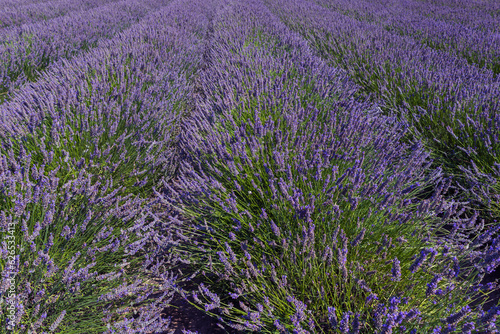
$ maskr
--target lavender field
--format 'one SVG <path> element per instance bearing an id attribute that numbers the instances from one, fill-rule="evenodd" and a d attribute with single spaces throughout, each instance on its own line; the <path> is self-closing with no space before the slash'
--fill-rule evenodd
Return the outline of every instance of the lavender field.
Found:
<path id="1" fill-rule="evenodd" d="M 500 1 L 491 0 L 0 0 L 0 333 L 174 333 L 301 333 L 388 334 L 498 333 L 500 328 L 500 85 Z M 206 316 L 212 326 L 181 325 L 178 304 L 188 305 L 187 317 Z"/>

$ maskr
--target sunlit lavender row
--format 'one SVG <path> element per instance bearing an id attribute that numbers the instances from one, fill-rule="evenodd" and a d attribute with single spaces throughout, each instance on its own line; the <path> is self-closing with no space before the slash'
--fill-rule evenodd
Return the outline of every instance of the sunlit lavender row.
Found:
<path id="1" fill-rule="evenodd" d="M 495 75 L 493 71 L 470 64 L 464 58 L 424 45 L 411 36 L 404 36 L 388 31 L 377 23 L 360 21 L 333 10 L 329 10 L 310 1 L 283 0 L 279 1 L 267 1 L 274 12 L 281 17 L 286 24 L 307 38 L 319 54 L 333 65 L 346 69 L 354 80 L 362 86 L 365 92 L 374 95 L 385 111 L 409 122 L 413 136 L 421 139 L 430 151 L 438 164 L 442 164 L 448 172 L 455 175 L 456 186 L 462 188 L 464 196 L 475 202 L 475 208 L 482 210 L 486 208 L 496 217 L 500 217 L 500 169 L 500 117 L 498 113 L 500 109 L 500 77 Z"/>
<path id="2" fill-rule="evenodd" d="M 416 19 L 410 23 L 417 23 L 424 17 L 442 22 L 444 24 L 454 24 L 475 30 L 492 31 L 499 31 L 500 27 L 496 24 L 500 15 L 500 7 L 497 1 L 492 0 L 488 1 L 421 1 L 417 0 L 385 1 L 375 1 L 375 2 L 363 0 L 350 1 L 342 0 L 315 0 L 315 2 L 323 6 L 343 12 L 347 15 L 354 16 L 359 19 L 380 22 L 389 22 L 400 19 L 399 14 L 407 17 L 411 16 Z"/>
<path id="3" fill-rule="evenodd" d="M 181 300 L 211 317 L 223 333 L 350 333 L 354 334 L 421 333 L 497 333 L 500 326 L 499 287 L 495 278 L 500 260 L 500 154 L 500 110 L 496 28 L 487 26 L 500 15 L 495 1 L 410 0 L 399 3 L 333 0 L 122 0 L 95 6 L 75 1 L 58 2 L 65 12 L 49 11 L 52 19 L 33 16 L 30 24 L 13 23 L 0 31 L 10 41 L 1 45 L 0 58 L 4 60 L 4 99 L 0 107 L 0 333 L 208 333 L 183 322 L 174 306 Z M 50 8 L 56 1 L 0 0 L 0 10 L 21 6 Z M 425 13 L 425 5 L 441 15 Z M 472 40 L 462 38 L 463 32 L 471 32 Z"/>
<path id="4" fill-rule="evenodd" d="M 1 1 L 0 2 L 0 7 L 9 7 L 26 5 L 35 4 L 45 2 L 47 2 L 47 0 L 3 0 Z"/>
<path id="5" fill-rule="evenodd" d="M 456 22 L 442 16 L 429 16 L 429 12 L 434 13 L 439 10 L 433 6 L 429 9 L 429 4 L 419 1 L 395 1 L 390 3 L 359 1 L 341 1 L 321 0 L 317 3 L 362 21 L 376 22 L 387 30 L 404 36 L 408 36 L 432 48 L 445 51 L 451 54 L 465 58 L 471 63 L 490 69 L 497 75 L 500 71 L 500 27 L 498 23 L 500 19 L 500 6 L 498 16 L 494 16 L 491 8 L 480 12 L 476 22 Z M 471 9 L 457 6 L 470 15 Z"/>
<path id="6" fill-rule="evenodd" d="M 173 146 L 176 123 L 181 114 L 186 112 L 192 88 L 188 81 L 200 63 L 203 49 L 200 39 L 207 27 L 207 17 L 184 1 L 176 1 L 158 9 L 99 47 L 69 61 L 63 61 L 54 66 L 35 83 L 20 88 L 13 100 L 1 106 L 2 128 L 1 188 L 2 210 L 2 298 L 12 298 L 14 308 L 13 317 L 6 302 L 2 304 L 2 332 L 29 333 L 40 332 L 103 333 L 138 333 L 157 332 L 168 328 L 170 320 L 161 313 L 171 298 L 175 287 L 173 274 L 163 269 L 176 262 L 172 256 L 155 256 L 159 245 L 174 240 L 167 224 L 155 228 L 158 218 L 169 212 L 160 211 L 151 195 L 152 188 L 159 178 L 171 174 L 175 150 Z M 8 275 L 15 275 L 15 287 L 9 287 Z M 12 240 L 15 244 L 12 262 L 8 257 Z"/>
<path id="7" fill-rule="evenodd" d="M 56 60 L 63 58 L 69 58 L 96 46 L 100 40 L 109 38 L 136 22 L 148 12 L 157 8 L 167 1 L 137 1 L 125 0 L 106 4 L 93 9 L 76 11 L 65 16 L 47 21 L 5 29 L 0 34 L 3 43 L 0 47 L 0 61 L 3 65 L 0 69 L 0 94 L 4 95 L 1 100 L 5 99 L 7 94 L 11 93 L 25 83 L 29 81 L 34 81 L 43 70 Z"/>
<path id="8" fill-rule="evenodd" d="M 209 67 L 200 75 L 201 96 L 196 113 L 186 122 L 180 144 L 185 151 L 186 161 L 182 163 L 185 176 L 163 193 L 164 201 L 178 207 L 193 220 L 194 228 L 185 230 L 198 240 L 181 248 L 198 268 L 207 283 L 189 296 L 193 301 L 234 329 L 264 332 L 297 332 L 386 333 L 397 329 L 404 332 L 461 332 L 492 326 L 492 320 L 478 310 L 474 321 L 471 304 L 485 270 L 491 271 L 494 266 L 476 250 L 484 240 L 468 245 L 468 234 L 477 233 L 483 225 L 476 223 L 477 215 L 464 219 L 460 205 L 443 197 L 450 185 L 438 168 L 429 174 L 430 161 L 418 142 L 403 145 L 402 140 L 408 131 L 407 123 L 382 115 L 377 105 L 369 102 L 342 70 L 329 68 L 312 54 L 305 41 L 289 30 L 259 1 L 234 4 L 216 17 Z M 433 184 L 434 190 L 423 200 L 421 191 Z M 289 3 L 274 4 L 284 11 L 293 8 Z M 450 232 L 442 228 L 446 224 L 454 226 Z M 428 269 L 421 267 L 429 255 Z M 299 16 L 297 12 L 288 19 L 293 20 Z"/>
<path id="9" fill-rule="evenodd" d="M 34 2 L 28 3 L 25 1 L 21 3 L 10 3 L 0 4 L 0 28 L 16 25 L 28 24 L 64 15 L 79 10 L 86 10 L 117 0 L 86 0 L 82 1 L 66 0 L 56 0 L 54 1 Z"/>

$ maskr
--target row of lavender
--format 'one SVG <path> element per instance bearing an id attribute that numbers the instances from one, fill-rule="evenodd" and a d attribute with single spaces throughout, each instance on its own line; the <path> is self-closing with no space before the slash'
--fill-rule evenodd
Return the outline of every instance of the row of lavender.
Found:
<path id="1" fill-rule="evenodd" d="M 170 215 L 169 211 L 161 210 L 152 195 L 152 189 L 161 177 L 166 178 L 174 173 L 176 156 L 175 135 L 179 120 L 189 107 L 193 88 L 190 82 L 202 59 L 210 5 L 180 0 L 175 1 L 149 13 L 138 23 L 130 22 L 127 30 L 104 42 L 97 48 L 72 59 L 58 62 L 36 82 L 19 89 L 12 100 L 0 106 L 1 123 L 0 170 L 0 245 L 2 278 L 0 283 L 0 320 L 2 333 L 42 333 L 53 332 L 76 333 L 149 333 L 167 330 L 170 322 L 162 312 L 172 298 L 178 280 L 169 268 L 176 264 L 175 256 L 158 256 L 163 244 L 176 241 L 171 226 L 163 223 L 162 215 Z"/>
<path id="2" fill-rule="evenodd" d="M 394 114 L 411 125 L 412 135 L 422 140 L 438 163 L 443 165 L 448 174 L 455 176 L 456 186 L 460 188 L 461 195 L 472 203 L 476 209 L 486 210 L 485 216 L 491 216 L 495 219 L 500 216 L 500 102 L 500 77 L 495 75 L 493 71 L 470 64 L 464 59 L 443 50 L 437 50 L 419 43 L 417 38 L 391 33 L 378 23 L 361 21 L 318 5 L 312 1 L 277 0 L 265 2 L 290 27 L 308 39 L 319 54 L 331 63 L 346 69 L 354 80 L 363 87 L 365 93 L 372 93 L 386 113 Z"/>
<path id="3" fill-rule="evenodd" d="M 55 0 L 51 1 L 41 1 L 29 3 L 23 0 L 20 4 L 18 1 L 8 2 L 0 1 L 0 28 L 17 25 L 27 24 L 62 16 L 71 12 L 90 9 L 114 0 L 85 0 L 81 1 L 67 0 Z"/>
<path id="4" fill-rule="evenodd" d="M 485 8 L 481 9 L 471 8 L 471 4 L 461 6 L 454 2 L 445 8 L 425 2 L 412 0 L 408 1 L 376 2 L 369 1 L 319 0 L 317 3 L 362 21 L 376 22 L 389 31 L 405 36 L 410 36 L 414 39 L 432 48 L 445 51 L 451 54 L 457 55 L 466 59 L 473 64 L 490 69 L 496 74 L 500 73 L 500 15 L 500 6 L 496 2 L 496 12 L 494 9 L 495 3 L 484 2 Z M 449 15 L 442 15 L 443 11 Z"/>
<path id="5" fill-rule="evenodd" d="M 347 15 L 352 15 L 361 20 L 375 21 L 381 23 L 400 19 L 394 14 L 401 14 L 406 17 L 411 16 L 415 17 L 413 23 L 417 23 L 420 19 L 427 18 L 439 21 L 445 24 L 449 23 L 456 24 L 476 30 L 489 31 L 498 31 L 500 28 L 497 23 L 500 16 L 500 5 L 496 0 L 478 1 L 453 0 L 433 1 L 404 0 L 400 1 L 368 2 L 370 1 L 360 0 L 348 2 L 344 0 L 315 0 L 315 2 L 328 8 L 340 11 Z"/>
<path id="6" fill-rule="evenodd" d="M 15 274 L 14 323 L 7 321 L 12 306 L 2 304 L 2 321 L 22 333 L 32 330 L 78 332 L 110 332 L 160 332 L 169 326 L 161 313 L 180 282 L 168 268 L 180 261 L 196 265 L 205 282 L 197 292 L 179 290 L 183 295 L 234 329 L 264 332 L 316 332 L 389 333 L 398 328 L 402 332 L 469 332 L 494 327 L 497 307 L 486 313 L 470 307 L 481 290 L 491 290 L 495 285 L 481 286 L 481 276 L 497 267 L 497 239 L 483 252 L 477 251 L 491 239 L 491 230 L 471 244 L 467 237 L 475 232 L 476 216 L 460 221 L 461 206 L 442 197 L 450 185 L 438 168 L 429 173 L 430 159 L 417 140 L 409 145 L 401 142 L 409 132 L 406 123 L 381 114 L 344 71 L 329 67 L 312 53 L 305 41 L 282 24 L 260 0 L 243 4 L 176 1 L 94 50 L 72 60 L 59 61 L 36 83 L 20 88 L 10 101 L 0 106 L 2 145 L 1 196 L 3 244 L 3 295 L 10 296 L 9 275 Z M 179 144 L 173 139 L 181 112 L 194 108 L 192 116 L 183 123 Z M 194 89 L 190 82 L 198 66 L 208 59 Z M 428 185 L 436 185 L 433 195 L 422 201 L 420 191 Z M 180 178 L 173 186 L 171 179 L 181 157 Z M 13 262 L 9 257 L 12 241 L 20 241 Z M 209 46 L 201 40 L 207 33 L 212 36 Z M 451 234 L 441 228 L 446 224 L 454 225 Z M 217 12 L 213 26 L 208 22 L 213 10 Z M 196 91 L 196 106 L 189 102 Z M 161 176 L 165 187 L 157 187 Z M 186 227 L 183 217 L 194 225 Z"/>
<path id="7" fill-rule="evenodd" d="M 179 145 L 182 159 L 179 178 L 173 186 L 164 181 L 164 188 L 154 190 L 165 206 L 176 208 L 191 224 L 180 226 L 178 233 L 188 241 L 175 247 L 183 261 L 192 265 L 203 282 L 196 291 L 183 291 L 184 297 L 232 329 L 264 333 L 431 333 L 468 333 L 494 329 L 498 306 L 483 312 L 476 297 L 498 288 L 493 284 L 483 285 L 479 283 L 486 272 L 491 272 L 497 265 L 496 240 L 482 252 L 493 231 L 487 231 L 471 244 L 469 237 L 483 228 L 476 215 L 462 220 L 462 204 L 443 198 L 451 184 L 439 168 L 430 170 L 432 160 L 418 141 L 403 143 L 409 131 L 407 123 L 382 114 L 380 108 L 366 97 L 345 71 L 330 67 L 317 57 L 302 37 L 288 29 L 260 0 L 232 1 L 216 13 L 207 66 L 199 76 L 195 110 L 183 123 Z M 435 188 L 427 199 L 421 199 L 421 191 L 431 184 Z M 299 5 L 280 2 L 280 11 L 293 10 Z M 290 20 L 299 20 L 310 13 L 304 8 L 305 12 L 286 16 Z M 454 226 L 450 232 L 443 228 L 446 224 Z M 170 218 L 169 222 L 176 223 L 179 218 Z"/>
<path id="8" fill-rule="evenodd" d="M 135 1 L 125 0 L 102 5 L 93 9 L 76 11 L 55 19 L 14 27 L 7 28 L 0 30 L 0 64 L 0 101 L 4 101 L 25 83 L 36 80 L 42 71 L 56 61 L 62 58 L 67 59 L 98 45 L 99 41 L 110 38 L 118 32 L 125 29 L 137 21 L 149 11 L 154 10 L 166 3 L 166 1 Z"/>

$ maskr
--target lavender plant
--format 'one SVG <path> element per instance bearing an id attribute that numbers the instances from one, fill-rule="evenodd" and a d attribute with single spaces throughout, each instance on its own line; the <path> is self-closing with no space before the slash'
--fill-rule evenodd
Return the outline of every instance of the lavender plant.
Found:
<path id="1" fill-rule="evenodd" d="M 449 184 L 444 181 L 439 170 L 427 174 L 430 158 L 417 141 L 410 146 L 399 141 L 406 131 L 405 124 L 382 115 L 369 103 L 350 99 L 355 88 L 342 71 L 332 71 L 307 51 L 273 52 L 273 39 L 268 34 L 293 50 L 293 45 L 285 42 L 293 39 L 258 0 L 243 4 L 233 3 L 217 16 L 211 55 L 211 64 L 199 77 L 204 97 L 180 134 L 184 152 L 183 173 L 174 187 L 165 183 L 163 192 L 155 191 L 161 200 L 178 208 L 193 224 L 178 231 L 194 241 L 178 247 L 186 263 L 194 264 L 205 281 L 193 294 L 183 293 L 203 309 L 234 329 L 264 332 L 326 332 L 383 333 L 398 329 L 402 332 L 429 331 L 445 324 L 449 331 L 470 328 L 469 321 L 477 321 L 477 329 L 482 326 L 477 312 L 466 308 L 480 279 L 477 268 L 464 264 L 478 256 L 451 236 L 438 238 L 437 232 L 447 235 L 443 227 L 457 212 L 457 205 L 445 201 L 442 196 Z M 432 197 L 423 201 L 416 198 L 419 188 L 432 183 L 439 185 Z M 465 226 L 456 223 L 454 232 L 465 230 Z"/>

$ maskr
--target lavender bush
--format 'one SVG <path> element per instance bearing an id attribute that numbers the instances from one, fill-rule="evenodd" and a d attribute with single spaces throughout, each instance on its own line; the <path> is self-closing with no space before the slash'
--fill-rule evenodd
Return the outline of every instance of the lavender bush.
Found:
<path id="1" fill-rule="evenodd" d="M 24 153 L 17 162 L 2 155 L 2 259 L 2 333 L 12 329 L 16 333 L 44 330 L 55 331 L 58 327 L 65 332 L 103 332 L 107 328 L 106 324 L 118 326 L 116 316 L 104 317 L 103 311 L 108 311 L 119 306 L 137 304 L 159 290 L 165 293 L 154 302 L 158 308 L 166 304 L 173 290 L 168 285 L 157 287 L 150 284 L 141 284 L 147 277 L 143 271 L 138 272 L 137 268 L 151 266 L 151 261 L 137 256 L 132 258 L 138 246 L 151 236 L 141 231 L 141 228 L 147 231 L 147 219 L 137 220 L 131 219 L 141 211 L 146 202 L 138 198 L 120 195 L 121 189 L 112 187 L 112 180 L 101 179 L 97 182 L 92 182 L 92 176 L 82 170 L 78 177 L 60 186 L 54 172 L 44 174 L 43 166 L 32 165 L 31 155 Z M 150 320 L 161 328 L 165 327 L 166 320 L 158 316 Z M 147 313 L 143 310 L 135 311 L 141 315 L 142 327 L 146 324 L 145 317 Z M 15 311 L 15 318 L 8 317 L 13 306 Z"/>

